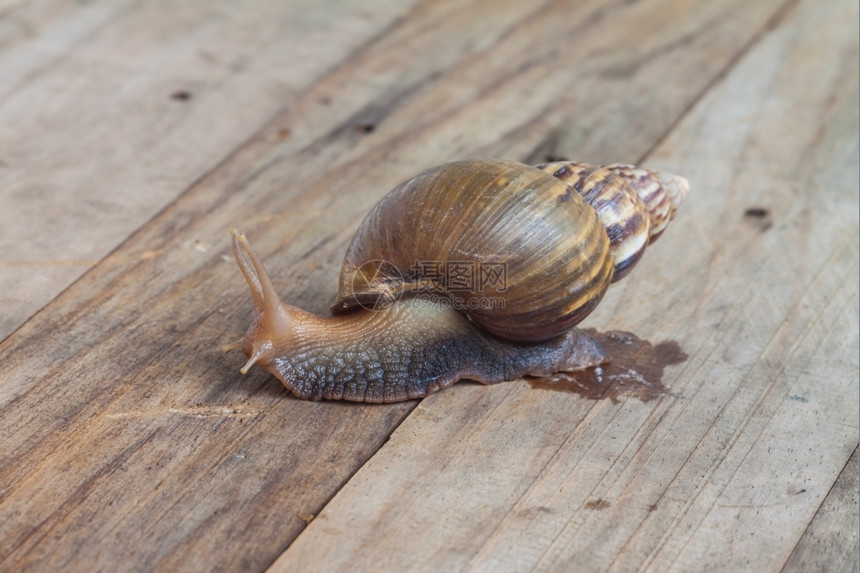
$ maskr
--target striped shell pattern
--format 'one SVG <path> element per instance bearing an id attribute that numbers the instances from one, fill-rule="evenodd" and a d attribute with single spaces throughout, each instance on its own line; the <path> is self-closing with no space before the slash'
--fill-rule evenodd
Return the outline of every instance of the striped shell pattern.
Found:
<path id="1" fill-rule="evenodd" d="M 625 165 L 594 166 L 561 161 L 533 167 L 518 162 L 495 160 L 470 160 L 450 163 L 430 169 L 397 186 L 374 207 L 359 228 L 348 249 L 340 272 L 339 295 L 331 308 L 335 314 L 418 295 L 435 296 L 465 313 L 469 319 L 490 333 L 513 341 L 536 342 L 556 337 L 573 327 L 596 307 L 611 282 L 625 277 L 641 257 L 646 246 L 660 235 L 689 190 L 684 178 Z"/>

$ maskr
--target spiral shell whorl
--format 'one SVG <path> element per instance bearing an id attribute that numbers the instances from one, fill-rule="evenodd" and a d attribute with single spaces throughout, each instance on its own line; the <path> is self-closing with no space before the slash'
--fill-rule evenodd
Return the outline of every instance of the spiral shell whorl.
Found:
<path id="1" fill-rule="evenodd" d="M 690 185 L 684 178 L 668 173 L 657 172 L 626 164 L 613 164 L 600 166 L 562 161 L 537 166 L 570 185 L 596 210 L 609 237 L 614 261 L 613 283 L 626 276 L 642 256 L 647 245 L 654 242 L 664 230 L 687 194 Z"/>
<path id="2" fill-rule="evenodd" d="M 603 166 L 623 178 L 630 185 L 643 201 L 651 219 L 650 242 L 653 243 L 665 229 L 686 197 L 689 191 L 689 183 L 685 178 L 671 173 L 658 172 L 627 164 L 610 164 Z"/>

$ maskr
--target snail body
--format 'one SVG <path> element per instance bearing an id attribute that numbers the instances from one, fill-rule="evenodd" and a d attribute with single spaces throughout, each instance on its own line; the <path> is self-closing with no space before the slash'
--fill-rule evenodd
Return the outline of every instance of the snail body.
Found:
<path id="1" fill-rule="evenodd" d="M 659 235 L 686 194 L 688 186 L 682 178 L 623 165 L 602 168 L 564 162 L 533 167 L 511 161 L 477 160 L 454 162 L 430 169 L 397 186 L 371 210 L 348 247 L 339 279 L 339 292 L 330 317 L 315 316 L 280 301 L 262 264 L 243 235 L 231 231 L 235 257 L 252 293 L 256 315 L 244 338 L 223 349 L 241 348 L 250 357 L 242 372 L 255 363 L 269 370 L 300 398 L 387 402 L 418 398 L 464 378 L 486 383 L 579 370 L 605 362 L 609 358 L 597 343 L 574 326 L 595 308 L 611 283 L 629 273 L 648 244 Z M 650 205 L 640 197 L 639 188 L 648 193 Z"/>

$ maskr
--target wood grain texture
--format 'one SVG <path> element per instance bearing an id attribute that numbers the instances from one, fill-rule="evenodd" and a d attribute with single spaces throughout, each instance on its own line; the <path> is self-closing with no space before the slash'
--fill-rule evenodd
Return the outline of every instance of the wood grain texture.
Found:
<path id="1" fill-rule="evenodd" d="M 544 395 L 521 383 L 492 389 L 464 385 L 424 400 L 273 566 L 272 571 L 303 570 L 310 561 L 320 570 L 558 570 L 601 571 L 780 570 L 789 557 L 825 498 L 857 445 L 858 413 L 857 388 L 857 58 L 856 7 L 848 1 L 794 5 L 649 157 L 649 166 L 683 165 L 695 191 L 662 242 L 588 322 L 629 328 L 651 340 L 676 339 L 691 356 L 684 365 L 667 369 L 671 394 L 658 402 L 585 403 L 575 394 Z M 841 544 L 834 556 L 815 550 L 811 570 L 833 570 L 854 547 Z M 848 513 L 839 523 L 857 520 L 856 503 L 838 511 Z"/>
<path id="2" fill-rule="evenodd" d="M 856 449 L 797 545 L 783 570 L 784 572 L 821 570 L 832 571 L 856 571 L 860 565 L 860 553 L 858 553 L 858 533 L 857 522 L 860 482 L 858 478 L 858 456 Z"/>
<path id="3" fill-rule="evenodd" d="M 358 4 L 340 1 L 327 4 L 337 17 L 305 0 L 282 3 L 259 2 L 239 7 L 229 3 L 185 2 L 178 6 L 171 2 L 100 1 L 80 4 L 53 0 L 35 0 L 0 12 L 0 181 L 0 306 L 0 339 L 4 337 L 115 248 L 244 141 L 264 127 L 268 118 L 299 99 L 305 89 L 404 14 L 411 4 L 375 0 Z"/>
<path id="4" fill-rule="evenodd" d="M 0 170 L 6 264 L 0 354 L 0 567 L 11 570 L 262 570 L 278 558 L 275 569 L 330 570 L 387 565 L 400 568 L 659 569 L 776 556 L 765 568 L 780 568 L 808 527 L 835 517 L 822 502 L 857 444 L 856 277 L 857 209 L 856 6 L 833 0 L 821 8 L 779 0 L 704 3 L 550 2 L 391 2 L 368 5 L 297 3 L 236 8 L 191 2 L 175 13 L 159 3 L 11 3 L 3 9 L 0 72 L 11 78 L 0 93 Z M 239 376 L 240 357 L 216 350 L 246 327 L 252 305 L 229 253 L 226 230 L 235 225 L 250 235 L 286 301 L 322 313 L 333 299 L 342 252 L 362 216 L 387 189 L 424 168 L 455 158 L 490 156 L 539 161 L 555 154 L 594 161 L 637 160 L 690 175 L 696 194 L 639 268 L 613 290 L 588 324 L 630 330 L 653 341 L 678 340 L 690 359 L 665 370 L 673 394 L 653 403 L 593 401 L 514 383 L 488 388 L 463 383 L 422 402 L 383 406 L 299 402 L 263 371 Z M 41 282 L 41 294 L 10 296 L 7 286 Z M 35 279 L 34 270 L 70 262 L 70 273 Z M 40 212 L 50 213 L 50 232 L 33 228 Z M 803 562 L 828 563 L 814 548 L 804 553 Z M 749 207 L 765 208 L 767 217 L 744 217 Z M 716 535 L 729 557 L 709 551 Z M 185 88 L 192 99 L 168 97 Z"/>

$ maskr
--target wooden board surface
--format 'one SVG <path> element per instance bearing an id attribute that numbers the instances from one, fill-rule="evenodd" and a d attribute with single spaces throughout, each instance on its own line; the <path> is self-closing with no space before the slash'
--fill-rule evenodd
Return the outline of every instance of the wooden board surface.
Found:
<path id="1" fill-rule="evenodd" d="M 25 2 L 0 12 L 0 177 L 4 203 L 0 215 L 2 260 L 0 264 L 0 336 L 6 336 L 127 238 L 254 133 L 260 132 L 274 113 L 295 102 L 308 87 L 409 10 L 409 2 L 328 3 L 339 16 L 334 17 L 305 0 L 286 3 L 274 13 L 269 2 L 239 8 L 227 2 L 216 6 L 204 1 L 183 2 L 181 8 L 170 2 L 101 1 L 79 6 L 58 0 Z"/>
<path id="2" fill-rule="evenodd" d="M 857 570 L 858 218 L 857 6 L 848 1 L 615 2 L 391 2 L 369 5 L 288 3 L 213 8 L 201 1 L 171 11 L 157 2 L 13 3 L 0 8 L 0 224 L 0 305 L 0 567 L 11 570 L 512 570 Z M 323 313 L 334 296 L 342 252 L 362 216 L 387 189 L 420 169 L 452 159 L 479 155 L 538 162 L 555 155 L 595 161 L 636 161 L 688 175 L 694 190 L 673 225 L 631 276 L 615 285 L 586 325 L 600 332 L 627 330 L 646 343 L 621 365 L 669 388 L 653 399 L 634 388 L 588 398 L 571 383 L 460 384 L 421 401 L 382 406 L 297 401 L 262 370 L 239 376 L 241 356 L 217 351 L 246 327 L 251 303 L 227 248 L 226 229 L 235 225 L 250 235 L 286 301 Z"/>

